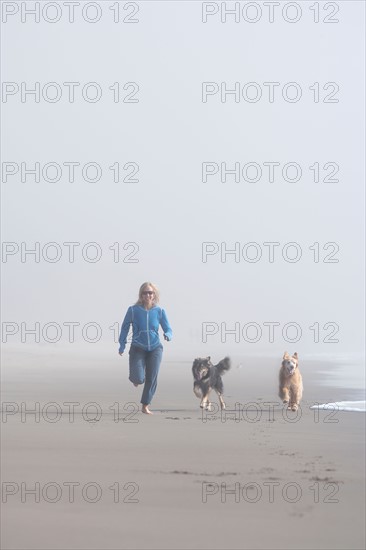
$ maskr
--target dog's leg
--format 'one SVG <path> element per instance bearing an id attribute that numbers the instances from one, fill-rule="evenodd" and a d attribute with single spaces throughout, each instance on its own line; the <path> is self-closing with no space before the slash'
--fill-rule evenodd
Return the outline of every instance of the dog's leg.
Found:
<path id="1" fill-rule="evenodd" d="M 226 407 L 226 406 L 223 399 L 222 394 L 222 393 L 217 390 L 216 391 L 216 392 L 219 398 L 221 409 L 225 409 Z"/>
<path id="2" fill-rule="evenodd" d="M 292 410 L 292 408 L 294 401 L 294 394 L 293 389 L 291 386 L 289 389 L 289 394 L 288 405 L 287 409 L 290 410 Z"/>
<path id="3" fill-rule="evenodd" d="M 299 405 L 302 398 L 303 388 L 302 379 L 300 376 L 300 381 L 297 394 L 297 401 L 296 401 L 298 405 Z"/>
<path id="4" fill-rule="evenodd" d="M 301 388 L 296 388 L 292 393 L 291 405 L 291 409 L 292 411 L 296 411 L 298 408 L 300 403 L 301 397 Z"/>
<path id="5" fill-rule="evenodd" d="M 202 398 L 202 392 L 198 384 L 195 381 L 193 388 L 194 393 L 198 398 Z"/>
<path id="6" fill-rule="evenodd" d="M 290 409 L 293 411 L 296 411 L 298 409 L 298 405 L 296 399 L 296 394 L 294 394 L 292 399 L 288 407 Z"/>
<path id="7" fill-rule="evenodd" d="M 211 410 L 211 404 L 209 400 L 209 397 L 211 389 L 209 389 L 205 395 L 202 402 L 204 408 L 209 411 Z"/>
<path id="8" fill-rule="evenodd" d="M 280 386 L 279 393 L 280 398 L 283 400 L 283 403 L 289 403 L 290 398 L 289 393 L 289 389 L 285 386 Z"/>
<path id="9" fill-rule="evenodd" d="M 299 388 L 297 387 L 291 387 L 290 392 L 290 400 L 287 408 L 293 411 L 297 411 L 298 409 L 301 398 L 301 392 Z"/>
<path id="10" fill-rule="evenodd" d="M 208 397 L 208 393 L 204 394 L 203 395 L 202 400 L 200 406 L 202 408 L 207 408 Z"/>

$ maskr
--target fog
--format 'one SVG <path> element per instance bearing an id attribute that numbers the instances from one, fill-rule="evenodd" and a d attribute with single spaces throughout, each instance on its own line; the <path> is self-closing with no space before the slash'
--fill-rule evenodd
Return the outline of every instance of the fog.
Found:
<path id="1" fill-rule="evenodd" d="M 202 10 L 218 10 L 221 3 L 179 2 L 139 2 L 136 15 L 131 7 L 120 13 L 120 23 L 114 23 L 110 2 L 100 2 L 101 19 L 89 24 L 75 7 L 75 23 L 69 23 L 66 7 L 60 2 L 60 20 L 52 24 L 41 16 L 39 24 L 29 15 L 23 24 L 20 13 L 9 15 L 3 27 L 2 77 L 3 81 L 2 210 L 3 337 L 8 345 L 33 345 L 35 338 L 20 329 L 40 323 L 40 344 L 71 348 L 65 323 L 80 323 L 75 330 L 75 347 L 87 354 L 98 348 L 114 354 L 118 348 L 109 327 L 121 322 L 128 306 L 136 301 L 139 287 L 145 280 L 156 283 L 173 330 L 173 341 L 165 346 L 168 354 L 189 360 L 196 355 L 282 354 L 285 349 L 307 355 L 361 354 L 364 348 L 364 36 L 364 3 L 339 1 L 338 23 L 323 23 L 326 13 L 322 3 L 317 24 L 307 2 L 296 2 L 302 9 L 299 21 L 291 23 L 282 17 L 283 1 L 271 24 L 266 7 L 258 1 L 263 16 L 255 23 L 228 16 L 222 23 L 219 10 L 202 23 Z M 102 329 L 97 343 L 83 340 L 80 328 L 92 321 Z M 63 330 L 57 344 L 51 343 L 54 327 L 44 336 L 41 329 L 48 323 L 57 323 Z M 40 84 L 39 103 L 32 94 L 21 95 L 23 81 L 29 90 Z M 63 83 L 76 82 L 74 103 L 69 102 L 70 86 Z M 28 171 L 39 163 L 40 182 Z M 102 90 L 99 102 L 83 99 L 82 90 L 89 99 Z M 120 98 L 132 102 L 114 102 L 118 81 Z M 39 258 L 23 252 L 39 247 Z M 71 246 L 63 243 L 74 243 L 74 262 L 69 261 Z M 119 162 L 119 182 L 114 182 L 115 169 Z M 73 182 L 68 168 L 76 162 Z M 137 23 L 122 22 L 128 13 Z M 61 90 L 59 101 L 51 100 Z M 57 13 L 50 8 L 48 19 Z M 84 87 L 91 81 L 99 86 Z M 297 15 L 290 9 L 288 19 Z M 255 18 L 254 10 L 246 18 Z"/>

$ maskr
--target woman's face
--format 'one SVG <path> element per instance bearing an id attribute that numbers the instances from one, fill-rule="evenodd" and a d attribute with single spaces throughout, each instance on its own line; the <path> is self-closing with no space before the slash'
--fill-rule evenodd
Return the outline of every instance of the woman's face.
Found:
<path id="1" fill-rule="evenodd" d="M 152 307 L 154 298 L 154 292 L 152 287 L 150 286 L 146 286 L 142 292 L 142 302 L 145 308 L 149 309 Z"/>

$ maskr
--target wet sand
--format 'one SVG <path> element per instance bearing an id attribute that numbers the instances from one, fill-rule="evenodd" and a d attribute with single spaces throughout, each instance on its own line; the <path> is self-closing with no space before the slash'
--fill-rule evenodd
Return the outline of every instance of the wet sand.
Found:
<path id="1" fill-rule="evenodd" d="M 30 353 L 13 351 L 5 353 L 2 371 L 3 404 L 11 414 L 3 415 L 1 467 L 3 500 L 1 545 L 5 549 L 276 549 L 360 549 L 365 547 L 364 435 L 365 413 L 310 410 L 311 404 L 356 398 L 353 392 L 321 384 L 319 372 L 331 367 L 310 362 L 303 364 L 304 396 L 300 414 L 285 411 L 277 398 L 278 365 L 271 359 L 239 359 L 224 379 L 227 410 L 222 415 L 215 404 L 213 412 L 202 412 L 192 390 L 191 363 L 165 359 L 160 372 L 158 390 L 151 406 L 153 417 L 139 412 L 141 388 L 134 388 L 127 378 L 127 358 L 97 355 L 92 358 L 58 351 L 43 351 Z M 23 401 L 29 409 L 39 406 L 39 423 L 34 414 L 21 414 Z"/>

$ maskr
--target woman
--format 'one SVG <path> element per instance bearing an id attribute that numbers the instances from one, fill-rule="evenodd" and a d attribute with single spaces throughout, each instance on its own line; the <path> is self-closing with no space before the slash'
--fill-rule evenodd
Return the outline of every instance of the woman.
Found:
<path id="1" fill-rule="evenodd" d="M 164 340 L 171 341 L 172 333 L 165 311 L 157 305 L 159 301 L 159 292 L 156 286 L 149 282 L 145 282 L 140 287 L 138 300 L 135 305 L 129 307 L 122 324 L 119 340 L 120 345 L 119 354 L 123 354 L 127 341 L 127 337 L 131 323 L 133 330 L 132 341 L 129 353 L 129 379 L 136 387 L 144 382 L 144 387 L 141 400 L 143 413 L 153 414 L 148 407 L 156 390 L 158 373 L 162 358 L 163 347 L 160 342 L 158 330 L 160 324 L 164 332 Z"/>

